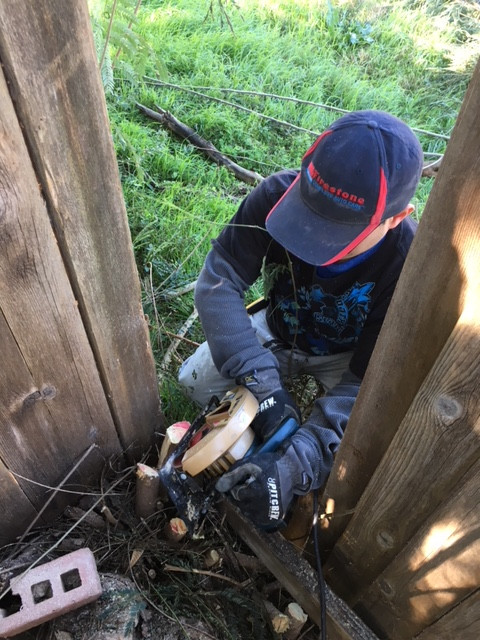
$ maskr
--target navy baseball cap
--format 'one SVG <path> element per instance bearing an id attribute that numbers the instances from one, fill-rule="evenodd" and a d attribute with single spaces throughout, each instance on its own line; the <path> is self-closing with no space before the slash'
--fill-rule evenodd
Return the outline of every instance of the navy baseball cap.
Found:
<path id="1" fill-rule="evenodd" d="M 423 154 L 420 144 L 410 127 L 396 117 L 382 111 L 365 110 L 350 113 L 335 121 L 315 142 L 303 157 L 299 175 L 267 216 L 266 228 L 272 237 L 290 252 L 309 264 L 327 265 L 342 259 L 386 219 L 399 213 L 406 208 L 415 192 L 422 172 Z"/>

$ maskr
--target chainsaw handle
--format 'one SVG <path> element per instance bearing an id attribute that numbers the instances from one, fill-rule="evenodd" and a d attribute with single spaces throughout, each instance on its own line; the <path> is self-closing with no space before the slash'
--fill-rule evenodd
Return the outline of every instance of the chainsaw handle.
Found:
<path id="1" fill-rule="evenodd" d="M 257 454 L 272 452 L 276 451 L 283 442 L 294 434 L 300 426 L 294 418 L 288 418 L 274 434 L 264 443 L 260 445 L 255 441 L 245 455 L 243 459 L 245 459 L 254 453 Z"/>

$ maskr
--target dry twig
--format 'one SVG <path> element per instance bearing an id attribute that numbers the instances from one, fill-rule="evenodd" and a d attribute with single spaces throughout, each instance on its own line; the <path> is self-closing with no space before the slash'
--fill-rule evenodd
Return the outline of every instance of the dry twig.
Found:
<path id="1" fill-rule="evenodd" d="M 195 309 L 186 321 L 178 331 L 177 334 L 178 338 L 173 341 L 168 348 L 163 359 L 161 363 L 160 369 L 162 372 L 166 372 L 173 356 L 181 340 L 195 322 L 198 316 L 198 311 Z M 160 378 L 164 377 L 160 373 Z"/>
<path id="2" fill-rule="evenodd" d="M 189 568 L 189 569 L 168 564 L 164 564 L 163 569 L 167 571 L 183 573 L 189 573 L 203 575 L 225 581 L 238 587 L 244 588 L 246 584 L 250 583 L 250 579 L 243 582 L 239 582 L 229 577 L 206 570 L 202 570 L 193 568 Z"/>

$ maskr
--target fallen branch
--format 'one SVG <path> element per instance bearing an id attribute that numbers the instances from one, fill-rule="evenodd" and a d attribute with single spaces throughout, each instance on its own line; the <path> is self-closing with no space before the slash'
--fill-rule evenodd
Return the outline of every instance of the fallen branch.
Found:
<path id="1" fill-rule="evenodd" d="M 444 156 L 441 156 L 433 162 L 430 163 L 424 166 L 422 170 L 422 177 L 435 177 L 438 171 L 442 161 L 443 157 Z"/>
<path id="2" fill-rule="evenodd" d="M 224 166 L 233 173 L 239 179 L 249 184 L 256 184 L 264 178 L 261 175 L 255 172 L 245 169 L 234 162 L 215 148 L 212 144 L 203 138 L 192 129 L 178 120 L 170 113 L 156 106 L 157 112 L 143 105 L 136 103 L 137 108 L 146 115 L 165 126 L 182 139 L 186 140 L 196 148 L 201 151 L 220 166 Z"/>

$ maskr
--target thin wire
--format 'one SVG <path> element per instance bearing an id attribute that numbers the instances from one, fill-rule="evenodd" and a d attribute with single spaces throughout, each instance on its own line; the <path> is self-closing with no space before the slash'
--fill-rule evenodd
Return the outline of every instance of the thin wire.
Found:
<path id="1" fill-rule="evenodd" d="M 163 86 L 180 90 L 184 92 L 203 97 L 215 102 L 236 108 L 237 109 L 251 114 L 264 119 L 290 128 L 299 131 L 311 134 L 318 137 L 318 132 L 313 131 L 270 116 L 235 103 L 230 102 L 222 99 L 207 95 L 192 89 L 188 89 L 179 85 L 151 79 L 146 76 L 146 83 L 156 86 Z"/>
<path id="2" fill-rule="evenodd" d="M 316 107 L 335 112 L 346 114 L 350 113 L 350 111 L 322 103 L 281 95 L 248 90 L 203 86 L 193 86 L 187 87 L 180 85 L 159 80 L 145 76 L 147 83 L 166 87 L 176 89 L 190 93 L 196 94 L 202 97 L 246 110 L 248 109 L 237 104 L 222 100 L 203 93 L 199 90 L 214 90 L 242 95 L 249 95 L 261 97 L 278 99 Z M 450 136 L 418 128 L 411 127 L 413 131 L 446 141 L 450 141 Z M 310 130 L 304 129 L 282 122 L 282 124 L 287 124 L 304 131 L 311 132 Z M 264 117 L 269 117 L 262 114 L 258 114 Z"/>
<path id="3" fill-rule="evenodd" d="M 317 568 L 317 575 L 320 603 L 321 623 L 320 636 L 321 640 L 327 640 L 326 629 L 326 586 L 322 570 L 319 545 L 318 532 L 318 492 L 314 490 L 313 499 L 313 507 L 314 511 L 313 524 L 313 531 L 315 556 Z"/>

